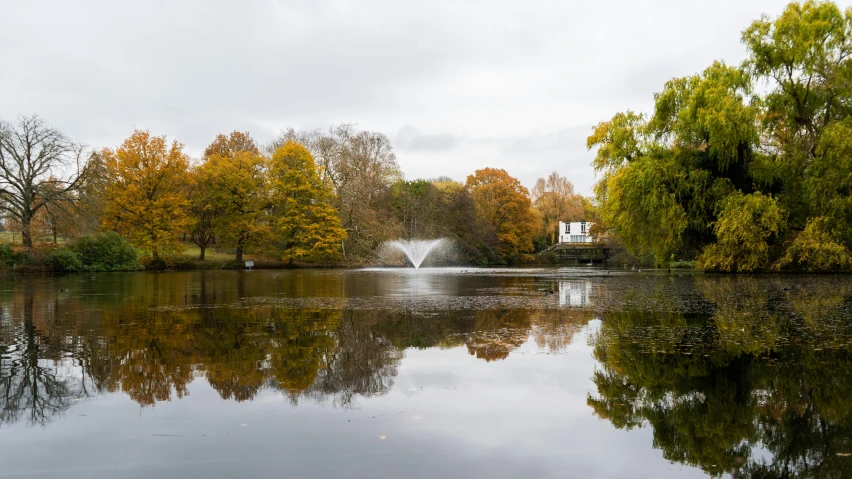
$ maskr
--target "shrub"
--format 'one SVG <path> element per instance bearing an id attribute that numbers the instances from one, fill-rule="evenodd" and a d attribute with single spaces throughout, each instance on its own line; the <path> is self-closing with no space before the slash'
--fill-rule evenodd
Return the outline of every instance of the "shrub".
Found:
<path id="1" fill-rule="evenodd" d="M 674 260 L 669 263 L 669 268 L 682 268 L 693 269 L 696 263 L 694 260 Z"/>
<path id="2" fill-rule="evenodd" d="M 125 239 L 115 232 L 104 232 L 93 235 L 81 237 L 66 247 L 54 249 L 47 257 L 47 262 L 54 271 L 64 272 L 87 271 L 85 272 L 129 271 L 138 269 L 137 262 L 137 252 Z"/>
<path id="3" fill-rule="evenodd" d="M 52 251 L 49 256 L 49 262 L 54 271 L 63 272 L 67 272 L 82 271 L 84 267 L 79 254 L 69 249 L 59 248 Z"/>
<path id="4" fill-rule="evenodd" d="M 41 265 L 41 259 L 28 251 L 21 251 L 17 252 L 8 244 L 0 244 L 0 268 L 13 268 L 24 267 L 25 269 L 36 268 L 36 271 Z"/>
<path id="5" fill-rule="evenodd" d="M 11 246 L 6 243 L 2 243 L 4 244 L 0 244 L 0 262 L 5 266 L 11 266 L 15 264 L 15 257 L 16 255 Z"/>
<path id="6" fill-rule="evenodd" d="M 137 269 L 137 252 L 128 241 L 117 233 L 109 231 L 79 238 L 67 248 L 78 255 L 79 255 L 83 271 L 125 271 Z"/>
<path id="7" fill-rule="evenodd" d="M 826 217 L 819 217 L 810 220 L 805 229 L 795 240 L 779 263 L 780 267 L 793 267 L 809 271 L 847 271 L 852 270 L 852 255 L 845 246 L 836 241 L 829 231 L 830 220 Z"/>
<path id="8" fill-rule="evenodd" d="M 732 272 L 751 272 L 769 266 L 769 239 L 778 234 L 783 223 L 783 213 L 775 198 L 758 193 L 744 195 L 740 193 L 731 194 L 723 201 L 721 214 L 713 227 L 718 241 L 706 247 L 695 264 L 699 269 Z"/>

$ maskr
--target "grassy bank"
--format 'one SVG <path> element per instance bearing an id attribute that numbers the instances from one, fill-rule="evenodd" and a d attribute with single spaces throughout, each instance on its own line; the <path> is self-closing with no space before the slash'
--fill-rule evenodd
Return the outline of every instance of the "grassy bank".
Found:
<path id="1" fill-rule="evenodd" d="M 49 243 L 39 243 L 33 249 L 28 249 L 19 244 L 15 244 L 10 241 L 0 243 L 0 271 L 21 273 L 34 272 L 52 272 L 56 273 L 75 272 L 108 271 L 214 270 L 229 269 L 245 269 L 245 261 L 254 261 L 253 269 L 278 269 L 312 267 L 358 267 L 364 264 L 353 262 L 304 263 L 298 262 L 291 263 L 267 256 L 252 254 L 243 254 L 243 262 L 236 262 L 234 252 L 207 248 L 204 261 L 200 259 L 200 249 L 192 243 L 183 243 L 184 248 L 181 253 L 161 258 L 156 261 L 129 245 L 124 239 L 117 236 L 99 235 L 57 244 Z M 7 240 L 12 240 L 11 234 L 6 233 Z"/>

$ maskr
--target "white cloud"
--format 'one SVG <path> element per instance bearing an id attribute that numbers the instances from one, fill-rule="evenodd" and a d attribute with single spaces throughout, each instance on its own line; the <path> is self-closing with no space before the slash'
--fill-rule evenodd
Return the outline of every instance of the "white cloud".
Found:
<path id="1" fill-rule="evenodd" d="M 394 0 L 249 2 L 200 1 L 132 3 L 93 0 L 82 2 L 0 2 L 0 92 L 0 118 L 36 113 L 75 138 L 99 147 L 119 144 L 136 126 L 179 139 L 196 156 L 217 133 L 248 129 L 263 143 L 284 127 L 312 128 L 347 122 L 395 136 L 401 165 L 408 178 L 447 175 L 460 179 L 484 165 L 505 168 L 530 187 L 537 177 L 554 170 L 571 177 L 580 192 L 590 192 L 594 177 L 584 139 L 592 125 L 623 109 L 650 110 L 653 94 L 671 77 L 697 73 L 716 58 L 737 64 L 744 56 L 738 33 L 763 13 L 778 15 L 788 0 L 686 2 L 673 0 L 578 2 L 530 0 L 400 2 Z"/>

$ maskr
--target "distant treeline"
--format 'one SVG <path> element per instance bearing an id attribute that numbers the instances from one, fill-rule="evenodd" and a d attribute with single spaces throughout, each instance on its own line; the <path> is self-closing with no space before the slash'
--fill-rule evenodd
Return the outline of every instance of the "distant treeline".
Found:
<path id="1" fill-rule="evenodd" d="M 831 2 L 809 1 L 789 4 L 778 18 L 761 17 L 741 33 L 749 57 L 738 67 L 716 62 L 699 74 L 670 80 L 655 97 L 655 110 L 650 116 L 628 111 L 598 125 L 588 140 L 588 147 L 598 149 L 594 165 L 601 178 L 595 189 L 602 225 L 633 253 L 663 266 L 673 260 L 696 259 L 698 268 L 734 272 L 774 269 L 795 269 L 815 271 L 852 271 L 852 37 L 852 7 L 843 11 Z"/>
<path id="2" fill-rule="evenodd" d="M 578 220 L 592 216 L 590 200 L 574 193 L 571 182 L 555 173 L 539 180 L 532 192 L 502 169 L 485 168 L 472 173 L 463 184 L 446 177 L 429 180 L 404 180 L 388 137 L 342 124 L 325 131 L 287 131 L 263 148 L 245 131 L 218 135 L 197 160 L 188 156 L 179 142 L 137 130 L 118 147 L 87 151 L 35 116 L 20 118 L 15 124 L 0 122 L 0 197 L 7 231 L 20 231 L 25 255 L 6 254 L 20 262 L 27 254 L 48 248 L 48 244 L 69 243 L 68 251 L 49 253 L 57 269 L 71 270 L 92 269 L 73 248 L 75 238 L 111 231 L 124 238 L 98 236 L 84 244 L 103 244 L 124 251 L 124 239 L 141 253 L 144 265 L 161 268 L 186 251 L 190 242 L 198 246 L 201 261 L 210 247 L 233 254 L 234 262 L 242 262 L 244 253 L 274 259 L 289 264 L 359 264 L 371 261 L 379 244 L 391 239 L 448 237 L 454 241 L 461 261 L 472 264 L 503 264 L 531 260 L 530 254 L 555 242 L 558 221 Z M 99 269 L 128 269 L 126 256 L 113 265 Z"/>

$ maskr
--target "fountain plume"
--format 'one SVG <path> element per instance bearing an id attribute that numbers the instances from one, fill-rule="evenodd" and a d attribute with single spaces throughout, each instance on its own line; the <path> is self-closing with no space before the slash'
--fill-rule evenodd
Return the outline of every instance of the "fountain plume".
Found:
<path id="1" fill-rule="evenodd" d="M 442 245 L 446 241 L 443 239 L 436 239 L 432 240 L 397 240 L 389 242 L 387 244 L 403 253 L 415 268 L 419 268 L 428 255 L 434 250 Z"/>

